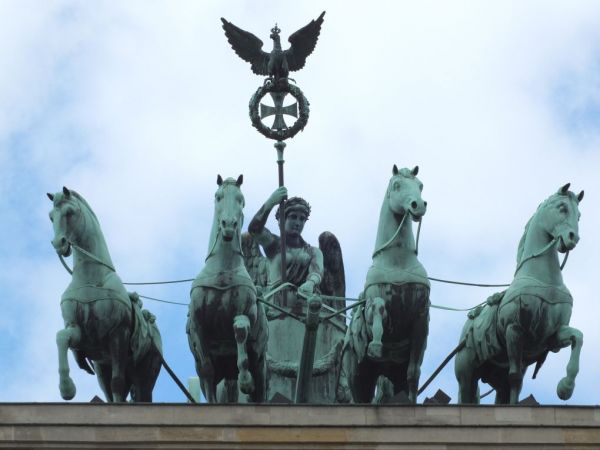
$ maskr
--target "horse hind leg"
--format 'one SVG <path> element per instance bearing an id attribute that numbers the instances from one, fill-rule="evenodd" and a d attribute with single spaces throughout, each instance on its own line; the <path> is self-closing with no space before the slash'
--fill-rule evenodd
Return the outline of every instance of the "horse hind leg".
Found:
<path id="1" fill-rule="evenodd" d="M 120 329 L 110 337 L 110 348 L 112 367 L 111 380 L 112 400 L 115 402 L 124 402 L 127 395 L 127 388 L 125 374 L 129 350 L 128 345 L 130 338 L 130 332 L 125 329 Z"/>
<path id="2" fill-rule="evenodd" d="M 246 345 L 250 330 L 250 319 L 245 315 L 239 315 L 234 317 L 233 326 L 235 339 L 237 346 L 238 385 L 241 392 L 245 394 L 251 394 L 254 389 L 254 383 L 249 370 L 249 363 Z"/>
<path id="3" fill-rule="evenodd" d="M 509 369 L 508 376 L 510 387 L 510 404 L 517 404 L 523 381 L 524 372 L 522 359 L 523 345 L 523 331 L 520 325 L 513 323 L 508 325 L 505 331 L 507 351 L 509 363 Z"/>
<path id="4" fill-rule="evenodd" d="M 384 299 L 378 297 L 374 298 L 371 306 L 372 322 L 372 340 L 368 345 L 367 352 L 368 356 L 375 359 L 380 359 L 383 354 L 383 347 L 382 343 L 383 331 L 383 323 L 387 316 Z"/>
<path id="5" fill-rule="evenodd" d="M 96 373 L 98 383 L 105 396 L 107 402 L 112 402 L 112 397 L 111 382 L 112 372 L 110 364 L 105 364 L 95 363 L 94 366 Z"/>
<path id="6" fill-rule="evenodd" d="M 579 370 L 579 362 L 580 354 L 583 343 L 583 334 L 580 330 L 567 326 L 562 326 L 556 336 L 560 349 L 571 345 L 571 354 L 566 369 L 567 375 L 560 380 L 557 386 L 557 395 L 562 400 L 568 400 L 571 396 L 574 390 L 575 384 L 575 379 Z"/>
<path id="7" fill-rule="evenodd" d="M 416 404 L 418 392 L 418 388 L 422 362 L 427 344 L 427 338 L 429 330 L 429 314 L 424 314 L 419 316 L 413 326 L 413 330 L 411 336 L 411 342 L 409 364 L 407 370 L 407 378 L 408 396 L 409 400 L 412 404 Z"/>
<path id="8" fill-rule="evenodd" d="M 64 400 L 69 400 L 73 399 L 76 393 L 76 388 L 74 383 L 69 374 L 70 372 L 68 360 L 68 349 L 77 346 L 81 340 L 81 331 L 79 327 L 74 325 L 71 325 L 57 332 L 56 340 L 58 351 L 59 381 L 59 388 L 61 396 Z"/>

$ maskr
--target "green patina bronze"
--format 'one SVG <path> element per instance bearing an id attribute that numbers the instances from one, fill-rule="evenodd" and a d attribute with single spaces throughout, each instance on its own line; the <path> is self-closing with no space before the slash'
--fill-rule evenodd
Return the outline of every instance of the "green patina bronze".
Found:
<path id="1" fill-rule="evenodd" d="M 292 290 L 282 290 L 267 300 L 279 308 L 268 308 L 269 326 L 269 357 L 268 361 L 269 375 L 269 399 L 278 393 L 296 402 L 331 403 L 335 400 L 337 358 L 345 327 L 342 320 L 320 323 L 320 314 L 345 306 L 344 300 L 321 299 L 320 294 L 343 297 L 345 293 L 344 271 L 341 251 L 338 241 L 332 233 L 324 232 L 319 239 L 319 248 L 310 245 L 301 237 L 304 226 L 310 214 L 310 205 L 303 199 L 294 196 L 285 203 L 285 213 L 279 208 L 276 213 L 276 219 L 284 218 L 286 243 L 285 256 L 285 281 L 299 288 L 297 293 Z M 261 290 L 268 293 L 282 284 L 282 271 L 280 247 L 280 237 L 270 232 L 265 226 L 269 214 L 287 195 L 287 188 L 279 187 L 269 198 L 256 214 L 249 226 L 250 238 L 264 250 L 266 257 L 266 286 Z M 255 253 L 247 263 L 250 267 L 260 267 L 262 255 Z M 294 314 L 295 318 L 291 317 L 286 313 Z"/>
<path id="2" fill-rule="evenodd" d="M 225 379 L 225 394 L 223 400 L 230 402 L 238 402 L 238 389 L 253 402 L 264 402 L 266 391 L 266 351 L 268 331 L 265 313 L 262 305 L 257 303 L 256 288 L 245 266 L 242 248 L 242 235 L 244 198 L 240 189 L 244 177 L 240 175 L 237 180 L 230 178 L 223 180 L 219 175 L 217 179 L 218 188 L 215 194 L 215 209 L 207 256 L 202 270 L 193 282 L 186 330 L 190 348 L 194 356 L 202 390 L 207 401 L 211 403 L 217 402 L 217 384 Z"/>
<path id="3" fill-rule="evenodd" d="M 425 269 L 418 260 L 411 221 L 420 221 L 426 211 L 426 202 L 421 198 L 422 184 L 417 177 L 418 168 L 398 170 L 395 165 L 381 208 L 372 265 L 367 274 L 363 296 L 367 303 L 355 311 L 345 340 L 343 354 L 343 368 L 353 400 L 358 403 L 368 403 L 372 401 L 378 377 L 384 375 L 393 385 L 394 395 L 404 391 L 412 403 L 416 402 L 421 365 L 427 341 L 429 321 L 429 283 Z"/>
<path id="4" fill-rule="evenodd" d="M 142 310 L 142 304 L 137 294 L 127 292 L 115 270 L 97 217 L 83 197 L 75 191 L 64 188 L 62 192 L 47 195 L 54 204 L 49 216 L 55 229 L 52 244 L 61 259 L 73 253 L 72 280 L 62 296 L 61 307 L 65 328 L 57 333 L 57 341 L 59 361 L 60 392 L 65 401 L 75 397 L 76 387 L 69 375 L 67 350 L 71 349 L 79 367 L 91 374 L 96 374 L 107 401 L 123 402 L 130 392 L 133 401 L 152 402 L 152 391 L 161 367 L 161 338 L 153 316 L 148 310 Z"/>
<path id="5" fill-rule="evenodd" d="M 584 335 L 578 330 L 569 326 L 573 303 L 571 295 L 564 284 L 557 252 L 570 252 L 578 243 L 579 204 L 583 198 L 583 191 L 577 196 L 568 190 L 568 183 L 543 202 L 528 222 L 518 247 L 517 266 L 513 281 L 506 291 L 491 296 L 483 306 L 470 313 L 461 335 L 461 349 L 456 356 L 455 371 L 459 386 L 459 403 L 479 403 L 478 380 L 488 383 L 496 390 L 496 403 L 517 404 L 525 371 L 529 365 L 536 363 L 534 378 L 550 350 L 555 353 L 566 346 L 572 349 L 564 378 L 558 383 L 557 392 L 560 399 L 565 400 L 571 397 L 579 367 L 579 358 Z"/>
<path id="6" fill-rule="evenodd" d="M 325 11 L 319 17 L 289 36 L 290 48 L 283 50 L 281 46 L 280 34 L 281 30 L 276 25 L 271 31 L 270 37 L 273 41 L 273 50 L 269 53 L 262 50 L 263 42 L 257 37 L 251 33 L 241 29 L 221 17 L 221 19 L 226 36 L 231 46 L 238 56 L 251 64 L 251 69 L 255 74 L 267 76 L 275 84 L 279 84 L 280 80 L 287 80 L 289 72 L 299 70 L 304 67 L 306 59 L 312 52 L 316 45 L 324 18 Z"/>

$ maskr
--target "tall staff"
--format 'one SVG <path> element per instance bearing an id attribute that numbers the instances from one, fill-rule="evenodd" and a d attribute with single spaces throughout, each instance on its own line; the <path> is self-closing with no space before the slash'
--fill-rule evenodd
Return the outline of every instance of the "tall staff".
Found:
<path id="1" fill-rule="evenodd" d="M 249 113 L 252 124 L 261 134 L 270 139 L 276 140 L 275 147 L 277 151 L 278 179 L 279 187 L 284 187 L 284 162 L 283 153 L 286 146 L 285 140 L 293 137 L 306 126 L 309 115 L 309 103 L 300 89 L 294 84 L 290 84 L 288 77 L 290 71 L 297 71 L 304 67 L 306 59 L 313 51 L 317 42 L 325 12 L 294 33 L 288 39 L 291 45 L 286 51 L 281 48 L 280 31 L 276 24 L 272 29 L 270 37 L 273 41 L 273 50 L 269 53 L 262 51 L 263 42 L 253 34 L 241 29 L 224 19 L 221 19 L 226 36 L 236 54 L 251 64 L 252 70 L 255 74 L 268 76 L 263 85 L 256 90 L 249 103 Z M 306 323 L 306 331 L 298 375 L 296 395 L 296 402 L 305 402 L 313 366 L 318 324 L 318 310 L 309 304 Z M 281 263 L 281 284 L 286 283 L 287 265 L 286 260 L 285 199 L 279 204 L 281 213 L 279 219 Z M 275 106 L 264 105 L 261 100 L 269 93 Z M 284 107 L 284 99 L 289 93 L 297 102 Z M 298 119 L 289 128 L 284 119 L 284 114 Z M 274 115 L 273 124 L 269 128 L 261 120 Z M 285 290 L 281 294 L 286 297 Z"/>

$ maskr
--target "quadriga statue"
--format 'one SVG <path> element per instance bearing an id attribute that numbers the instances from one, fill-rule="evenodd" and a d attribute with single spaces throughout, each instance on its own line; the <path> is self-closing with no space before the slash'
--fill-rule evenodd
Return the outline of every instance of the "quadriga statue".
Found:
<path id="1" fill-rule="evenodd" d="M 305 334 L 305 325 L 296 319 L 306 319 L 309 300 L 320 303 L 320 316 L 329 315 L 345 306 L 345 287 L 344 270 L 341 249 L 337 239 L 331 232 L 323 232 L 319 238 L 319 248 L 310 245 L 301 237 L 305 224 L 310 215 L 311 209 L 307 201 L 299 197 L 293 197 L 285 202 L 285 211 L 277 210 L 275 215 L 277 220 L 284 214 L 286 239 L 286 282 L 293 284 L 298 290 L 289 289 L 285 292 L 279 292 L 266 300 L 279 308 L 267 307 L 269 330 L 268 359 L 268 400 L 278 393 L 292 400 L 296 398 L 296 383 Z M 245 238 L 249 251 L 245 262 L 254 274 L 254 278 L 264 294 L 281 286 L 281 266 L 280 237 L 273 233 L 265 226 L 271 210 L 287 197 L 287 188 L 281 187 L 273 192 L 251 221 Z M 336 395 L 336 385 L 339 368 L 338 358 L 346 328 L 344 316 L 340 318 L 320 323 L 316 335 L 315 358 L 306 399 L 311 403 L 334 403 Z M 267 258 L 262 256 L 257 246 L 261 246 Z M 339 299 L 324 297 L 320 295 L 339 297 Z M 288 312 L 297 318 L 289 317 Z"/>
<path id="2" fill-rule="evenodd" d="M 56 334 L 59 360 L 60 394 L 66 400 L 72 399 L 77 391 L 70 374 L 66 350 L 71 349 L 78 366 L 90 374 L 95 374 L 108 402 L 124 402 L 130 392 L 133 401 L 152 402 L 152 392 L 161 367 L 161 338 L 153 315 L 143 309 L 138 296 L 127 292 L 115 270 L 97 217 L 83 197 L 75 191 L 63 188 L 62 192 L 47 195 L 54 204 L 49 216 L 54 228 L 53 246 L 61 259 L 73 253 L 73 267 L 72 271 L 63 263 L 72 274 L 71 282 L 61 297 L 61 312 L 66 326 Z"/>
<path id="3" fill-rule="evenodd" d="M 264 402 L 266 391 L 266 351 L 268 331 L 264 309 L 257 301 L 256 288 L 244 264 L 242 245 L 243 208 L 245 203 L 240 187 L 244 177 L 222 179 L 220 174 L 217 179 L 218 188 L 215 194 L 215 209 L 208 251 L 204 266 L 192 285 L 187 326 L 189 346 L 194 356 L 201 387 L 205 397 L 211 403 L 217 402 L 217 386 L 223 379 L 225 388 L 225 402 L 238 402 L 239 390 L 253 402 Z"/>
<path id="4" fill-rule="evenodd" d="M 536 362 L 533 379 L 550 351 L 556 352 L 565 347 L 571 347 L 571 353 L 564 378 L 558 383 L 557 394 L 562 401 L 570 398 L 574 389 L 583 337 L 582 332 L 569 326 L 573 302 L 570 292 L 564 284 L 557 252 L 570 252 L 578 243 L 579 204 L 583 198 L 583 191 L 578 195 L 570 192 L 568 183 L 544 201 L 527 223 L 518 247 L 516 272 L 513 281 L 506 291 L 491 296 L 483 306 L 471 312 L 462 332 L 461 339 L 462 348 L 456 356 L 455 371 L 459 386 L 459 403 L 479 403 L 478 383 L 480 379 L 493 387 L 496 392 L 496 404 L 518 403 L 524 375 L 528 366 Z"/>
<path id="5" fill-rule="evenodd" d="M 412 403 L 416 403 L 420 371 L 427 340 L 429 321 L 429 298 L 430 286 L 425 269 L 418 260 L 412 226 L 413 221 L 420 221 L 426 210 L 427 203 L 420 197 L 423 186 L 417 176 L 418 166 L 411 170 L 406 168 L 398 169 L 395 165 L 382 203 L 372 265 L 367 274 L 363 296 L 366 301 L 365 305 L 355 310 L 344 345 L 343 354 L 343 369 L 354 403 L 371 403 L 378 377 L 385 376 L 393 385 L 394 394 L 404 391 Z"/>

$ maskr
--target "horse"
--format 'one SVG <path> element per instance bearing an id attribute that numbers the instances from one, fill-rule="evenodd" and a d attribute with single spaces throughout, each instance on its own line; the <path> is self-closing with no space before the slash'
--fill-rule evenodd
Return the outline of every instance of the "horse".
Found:
<path id="1" fill-rule="evenodd" d="M 565 253 L 573 249 L 578 241 L 579 204 L 583 198 L 583 191 L 577 196 L 568 190 L 570 185 L 566 184 L 540 204 L 533 216 L 528 221 L 518 247 L 516 271 L 512 282 L 507 290 L 493 295 L 481 306 L 471 312 L 461 334 L 459 349 L 455 362 L 455 373 L 459 386 L 459 403 L 479 403 L 478 383 L 480 379 L 493 387 L 496 392 L 495 403 L 500 404 L 517 404 L 525 372 L 529 365 L 536 363 L 533 379 L 535 378 L 549 351 L 556 352 L 570 345 L 572 349 L 565 376 L 557 385 L 557 396 L 566 401 L 573 393 L 584 335 L 578 330 L 569 326 L 573 301 L 570 293 L 564 284 L 557 252 Z"/>
<path id="2" fill-rule="evenodd" d="M 61 298 L 61 310 L 65 328 L 57 332 L 56 340 L 58 349 L 59 389 L 63 399 L 70 400 L 76 395 L 76 388 L 71 376 L 66 352 L 71 349 L 79 367 L 89 373 L 95 374 L 108 402 L 124 402 L 129 392 L 133 401 L 151 402 L 153 389 L 161 367 L 162 362 L 160 334 L 152 316 L 147 310 L 142 310 L 138 295 L 127 292 L 115 270 L 97 217 L 85 199 L 77 192 L 63 187 L 62 192 L 47 194 L 54 206 L 49 215 L 54 229 L 53 246 L 65 266 L 72 274 L 71 281 Z M 69 269 L 63 259 L 73 253 L 73 270 Z"/>
<path id="3" fill-rule="evenodd" d="M 378 377 L 383 375 L 393 383 L 394 394 L 405 391 L 411 403 L 416 403 L 420 369 L 425 351 L 429 324 L 429 296 L 430 286 L 425 269 L 418 259 L 411 221 L 419 222 L 425 213 L 427 204 L 421 197 L 423 185 L 417 177 L 418 166 L 411 170 L 406 168 L 399 170 L 395 165 L 382 203 L 372 265 L 368 271 L 364 290 L 360 297 L 365 298 L 365 304 L 355 310 L 345 339 L 342 362 L 353 401 L 359 403 L 371 403 Z"/>
<path id="4" fill-rule="evenodd" d="M 217 179 L 218 188 L 215 194 L 215 210 L 205 265 L 193 282 L 190 294 L 191 298 L 186 329 L 190 349 L 195 359 L 195 363 L 204 396 L 210 404 L 217 402 L 217 384 L 225 379 L 226 402 L 237 402 L 239 389 L 234 389 L 236 383 L 242 393 L 247 394 L 251 402 L 264 402 L 266 395 L 266 349 L 268 336 L 267 319 L 262 305 L 257 302 L 257 291 L 244 263 L 241 233 L 243 222 L 244 198 L 240 189 L 244 178 L 241 174 L 237 180 L 230 178 L 225 180 L 219 175 Z"/>

